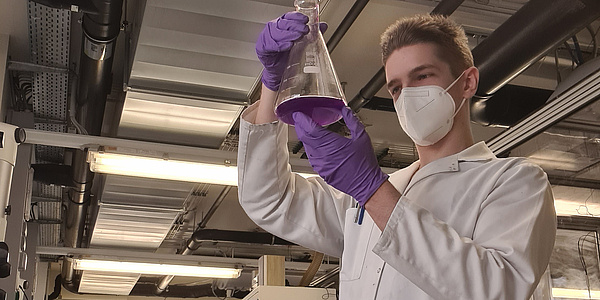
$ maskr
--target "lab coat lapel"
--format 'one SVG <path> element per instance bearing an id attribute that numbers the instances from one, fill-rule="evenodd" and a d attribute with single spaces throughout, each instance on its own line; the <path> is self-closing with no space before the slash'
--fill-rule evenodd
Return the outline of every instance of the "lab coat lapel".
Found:
<path id="1" fill-rule="evenodd" d="M 434 161 L 428 164 L 417 171 L 413 176 L 405 190 L 403 194 L 406 194 L 416 183 L 425 178 L 435 174 L 449 172 L 459 172 L 458 155 L 454 154 Z"/>
<path id="2" fill-rule="evenodd" d="M 394 187 L 398 191 L 402 194 L 408 185 L 414 173 L 419 169 L 420 163 L 419 161 L 416 161 L 407 167 L 399 170 L 390 175 L 389 181 Z"/>

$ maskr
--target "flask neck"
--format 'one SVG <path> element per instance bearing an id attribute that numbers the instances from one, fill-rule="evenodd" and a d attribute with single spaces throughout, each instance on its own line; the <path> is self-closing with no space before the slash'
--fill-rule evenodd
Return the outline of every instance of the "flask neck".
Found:
<path id="1" fill-rule="evenodd" d="M 319 15 L 319 7 L 318 0 L 295 0 L 294 4 L 296 8 L 296 11 L 300 12 L 309 17 L 308 25 L 312 31 L 316 26 L 318 31 Z"/>

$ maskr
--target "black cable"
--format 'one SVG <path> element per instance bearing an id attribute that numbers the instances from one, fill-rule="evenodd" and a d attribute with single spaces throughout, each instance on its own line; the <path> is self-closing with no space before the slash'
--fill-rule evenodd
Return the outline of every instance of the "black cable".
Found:
<path id="1" fill-rule="evenodd" d="M 34 208 L 38 206 L 38 203 L 36 202 L 34 202 L 30 204 L 30 218 L 31 220 L 35 220 L 37 219 L 35 213 Z"/>
<path id="2" fill-rule="evenodd" d="M 30 300 L 29 299 L 26 293 L 21 285 L 19 285 L 19 287 L 23 293 L 23 297 L 24 296 L 26 300 Z"/>
<path id="3" fill-rule="evenodd" d="M 55 282 L 53 291 L 51 294 L 47 295 L 47 300 L 54 300 L 58 298 L 60 296 L 61 292 L 61 284 L 62 286 L 61 280 L 61 276 L 60 274 L 55 277 Z"/>
<path id="4" fill-rule="evenodd" d="M 584 61 L 580 46 L 577 38 L 576 35 L 573 35 L 572 38 L 574 45 L 575 49 L 575 53 L 577 57 L 579 64 L 577 65 L 580 65 L 584 63 Z"/>
<path id="5" fill-rule="evenodd" d="M 218 299 L 222 300 L 226 300 L 227 298 L 227 296 L 223 297 L 224 298 L 220 298 L 219 295 L 218 297 L 215 291 L 214 285 L 215 284 L 211 285 L 211 289 L 214 296 Z"/>
<path id="6" fill-rule="evenodd" d="M 586 28 L 590 34 L 592 41 L 593 48 L 592 51 L 593 58 L 595 58 L 597 55 L 597 41 L 596 36 L 598 32 L 598 30 L 597 29 L 595 33 L 590 25 L 587 25 Z M 597 28 L 600 30 L 600 27 Z"/>
<path id="7" fill-rule="evenodd" d="M 568 52 L 570 56 L 572 61 L 576 64 L 578 65 L 580 64 L 578 60 L 578 59 L 573 52 L 573 50 L 569 44 L 566 41 L 563 43 Z"/>
<path id="8" fill-rule="evenodd" d="M 558 49 L 556 49 L 555 52 L 555 65 L 557 74 L 557 83 L 561 83 L 562 80 L 560 72 L 558 56 Z"/>
<path id="9" fill-rule="evenodd" d="M 588 290 L 588 295 L 590 300 L 591 298 L 591 291 L 590 280 L 587 265 L 585 261 L 584 252 L 584 241 L 585 243 L 587 237 L 591 237 L 594 238 L 595 244 L 595 246 L 598 246 L 598 239 L 595 235 L 596 232 L 592 231 L 582 236 L 578 239 L 578 250 L 579 258 L 583 268 L 586 278 L 586 286 Z"/>

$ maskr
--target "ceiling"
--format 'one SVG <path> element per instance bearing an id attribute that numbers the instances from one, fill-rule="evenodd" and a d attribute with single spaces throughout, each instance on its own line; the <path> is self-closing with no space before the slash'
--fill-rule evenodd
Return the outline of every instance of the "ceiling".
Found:
<path id="1" fill-rule="evenodd" d="M 256 99 L 256 89 L 261 68 L 254 51 L 254 42 L 265 23 L 293 9 L 293 0 L 126 0 L 123 18 L 127 23 L 118 37 L 114 63 L 112 89 L 107 101 L 102 136 L 224 151 L 236 151 L 238 118 L 242 110 Z M 214 184 L 177 182 L 113 176 L 96 176 L 93 187 L 99 203 L 91 210 L 87 246 L 106 247 L 173 253 L 181 248 L 221 194 L 223 202 L 206 223 L 206 228 L 252 232 L 261 231 L 245 214 L 239 206 L 235 187 L 222 194 L 226 187 Z M 507 155 L 529 157 L 544 168 L 554 186 L 556 199 L 571 209 L 572 214 L 593 217 L 600 213 L 600 133 L 600 102 L 590 104 L 511 150 Z M 78 64 L 81 36 L 80 13 L 48 9 L 37 4 L 14 0 L 4 0 L 0 5 L 0 33 L 10 34 L 9 60 L 72 68 Z M 431 11 L 440 1 L 428 0 L 371 0 L 331 53 L 332 60 L 348 100 L 353 98 L 381 67 L 378 36 L 397 18 Z M 357 114 L 366 125 L 376 152 L 386 151 L 381 164 L 392 168 L 402 167 L 416 159 L 416 152 L 410 139 L 402 132 L 394 112 L 383 109 L 364 108 Z M 36 129 L 68 132 L 68 75 L 27 73 L 33 89 L 32 108 L 36 116 Z M 451 16 L 467 30 L 471 46 L 475 47 L 523 5 L 526 0 L 467 0 Z M 551 91 L 576 68 L 565 45 L 561 44 L 514 79 L 508 84 Z M 256 258 L 263 254 L 279 254 L 295 260 L 304 260 L 311 251 L 298 246 L 270 246 L 222 242 L 204 243 L 195 253 L 200 255 Z M 36 182 L 33 189 L 38 220 L 59 220 L 65 216 L 61 206 L 62 188 Z M 321 5 L 321 20 L 330 24 L 324 39 L 331 37 L 355 2 L 351 0 L 322 0 Z M 597 21 L 590 24 L 594 37 L 585 29 L 576 35 L 586 62 L 595 57 L 594 41 L 600 25 Z M 61 246 L 61 224 L 48 222 L 42 225 L 39 244 L 43 246 Z M 66 153 L 64 148 L 37 146 L 36 162 L 64 163 Z M 472 128 L 476 141 L 487 141 L 506 131 L 506 127 L 488 127 L 473 123 Z M 145 230 L 149 238 L 138 243 L 127 236 L 138 234 Z M 293 128 L 290 132 L 290 150 L 297 145 Z M 45 19 L 34 15 L 36 11 L 52 14 Z M 390 98 L 383 88 L 375 96 L 382 98 Z M 302 150 L 290 153 L 294 158 L 302 158 Z M 131 289 L 140 276 L 133 274 L 135 280 L 123 290 Z M 50 47 L 55 39 L 62 46 Z"/>

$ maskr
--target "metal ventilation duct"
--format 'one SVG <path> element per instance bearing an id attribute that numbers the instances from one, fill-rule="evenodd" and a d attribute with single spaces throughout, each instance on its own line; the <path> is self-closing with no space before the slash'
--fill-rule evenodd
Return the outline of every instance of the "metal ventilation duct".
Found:
<path id="1" fill-rule="evenodd" d="M 183 210 L 185 202 L 194 187 L 194 183 L 177 182 L 111 175 L 106 177 L 102 197 L 98 205 L 96 218 L 90 240 L 90 248 L 122 248 L 153 252 L 158 248 L 172 227 L 174 222 Z M 78 289 L 79 293 L 97 293 L 104 294 L 129 295 L 141 275 L 134 273 L 129 274 L 91 271 L 83 271 Z M 109 292 L 105 287 L 110 287 Z"/>
<path id="2" fill-rule="evenodd" d="M 117 133 L 120 137 L 212 148 L 219 148 L 247 103 L 248 92 L 254 85 L 262 67 L 254 52 L 255 38 L 272 16 L 283 14 L 290 9 L 291 2 L 284 6 L 274 2 L 233 0 L 225 1 L 148 0 L 137 14 L 143 15 L 138 34 L 133 36 L 135 48 L 132 54 L 131 71 L 126 82 L 127 93 Z"/>
<path id="3" fill-rule="evenodd" d="M 519 110 L 521 106 L 509 104 L 506 98 L 493 97 L 494 93 L 532 64 L 537 61 L 549 51 L 600 16 L 600 2 L 592 0 L 560 0 L 552 1 L 551 6 L 546 0 L 530 0 L 487 38 L 472 50 L 476 66 L 480 71 L 480 81 L 477 93 L 471 105 L 471 116 L 474 121 L 484 125 L 513 125 L 508 121 L 522 118 L 532 111 Z M 524 96 L 517 101 L 529 101 Z M 498 109 L 503 107 L 507 109 Z"/>

